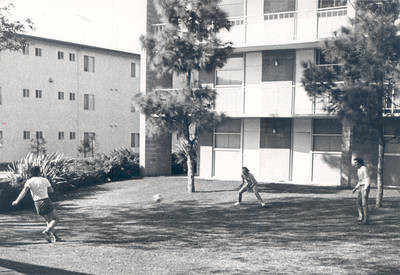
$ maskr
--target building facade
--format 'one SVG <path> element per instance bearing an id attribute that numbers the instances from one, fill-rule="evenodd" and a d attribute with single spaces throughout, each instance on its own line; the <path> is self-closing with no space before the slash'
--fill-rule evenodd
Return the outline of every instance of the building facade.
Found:
<path id="1" fill-rule="evenodd" d="M 347 24 L 349 18 L 355 15 L 354 3 L 348 0 L 222 0 L 220 6 L 228 13 L 232 26 L 231 30 L 220 34 L 223 39 L 234 43 L 234 52 L 223 68 L 217 69 L 211 74 L 198 74 L 199 82 L 214 87 L 218 95 L 215 109 L 228 115 L 231 119 L 212 133 L 203 133 L 200 140 L 199 161 L 198 171 L 201 178 L 208 178 L 230 180 L 240 180 L 241 166 L 247 166 L 261 182 L 287 182 L 297 184 L 340 185 L 341 167 L 342 126 L 339 120 L 323 110 L 323 102 L 309 97 L 301 83 L 304 62 L 314 62 L 322 66 L 339 66 L 325 61 L 319 49 L 323 40 L 332 37 L 334 31 Z M 386 145 L 385 160 L 385 184 L 397 186 L 400 175 L 396 167 L 400 154 L 400 144 L 390 143 Z M 377 147 L 375 138 L 358 142 L 356 138 L 353 143 L 354 155 L 362 157 L 370 164 L 372 173 L 376 175 Z M 391 138 L 400 126 L 396 118 L 388 118 L 385 122 L 385 135 Z M 394 102 L 399 100 L 395 97 L 384 107 L 387 114 L 396 114 Z M 154 16 L 147 22 L 157 31 L 162 31 L 163 22 L 154 22 Z M 172 85 L 179 82 L 173 79 Z M 152 9 L 152 4 L 148 4 L 148 8 Z"/>
<path id="2" fill-rule="evenodd" d="M 10 162 L 20 158 L 30 151 L 32 142 L 44 139 L 47 152 L 61 152 L 68 156 L 73 157 L 111 151 L 116 148 L 125 147 L 139 151 L 139 115 L 132 103 L 133 96 L 140 90 L 140 56 L 137 54 L 30 36 L 25 36 L 28 42 L 27 46 L 20 52 L 0 51 L 0 162 Z M 77 152 L 79 148 L 85 147 L 84 153 Z"/>

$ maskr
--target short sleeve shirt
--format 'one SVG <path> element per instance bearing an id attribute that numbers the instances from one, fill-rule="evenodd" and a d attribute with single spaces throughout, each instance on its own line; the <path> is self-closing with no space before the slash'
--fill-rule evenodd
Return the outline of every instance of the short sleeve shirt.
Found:
<path id="1" fill-rule="evenodd" d="M 52 187 L 49 181 L 45 178 L 41 177 L 32 177 L 26 181 L 25 186 L 29 188 L 34 202 L 35 201 L 36 201 L 48 198 L 48 187 Z"/>

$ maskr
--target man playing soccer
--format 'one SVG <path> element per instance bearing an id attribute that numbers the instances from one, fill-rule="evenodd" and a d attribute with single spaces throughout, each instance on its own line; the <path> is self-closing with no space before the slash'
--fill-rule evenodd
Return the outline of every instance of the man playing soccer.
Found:
<path id="1" fill-rule="evenodd" d="M 358 221 L 364 224 L 368 224 L 369 220 L 368 219 L 368 198 L 370 190 L 370 181 L 368 172 L 366 167 L 365 167 L 363 159 L 359 158 L 355 158 L 353 161 L 354 166 L 357 168 L 358 183 L 355 187 L 352 192 L 356 192 L 356 190 L 359 190 L 358 194 L 357 203 L 357 207 L 359 216 Z"/>
<path id="2" fill-rule="evenodd" d="M 258 183 L 253 175 L 253 174 L 250 173 L 248 168 L 243 166 L 242 171 L 242 182 L 240 190 L 238 192 L 238 202 L 235 203 L 235 205 L 240 205 L 242 200 L 242 194 L 247 191 L 253 191 L 256 197 L 260 203 L 262 207 L 266 206 L 261 197 L 258 191 L 258 187 L 257 186 Z"/>
<path id="3" fill-rule="evenodd" d="M 52 192 L 54 191 L 49 181 L 45 178 L 40 176 L 40 166 L 33 166 L 30 171 L 32 177 L 27 180 L 24 186 L 16 200 L 12 202 L 12 205 L 15 206 L 24 198 L 29 188 L 38 215 L 42 216 L 47 223 L 46 229 L 42 232 L 48 242 L 57 242 L 59 239 L 54 230 L 55 226 L 58 222 L 58 218 L 57 213 L 51 201 L 48 196 L 48 192 Z"/>

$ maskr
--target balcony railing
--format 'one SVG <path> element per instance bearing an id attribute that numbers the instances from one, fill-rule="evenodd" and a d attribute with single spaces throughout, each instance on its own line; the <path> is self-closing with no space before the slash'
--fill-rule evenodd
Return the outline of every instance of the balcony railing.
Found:
<path id="1" fill-rule="evenodd" d="M 215 87 L 217 94 L 215 111 L 222 112 L 231 117 L 267 117 L 272 116 L 283 117 L 298 116 L 325 115 L 328 113 L 324 110 L 324 106 L 328 103 L 328 99 L 314 98 L 309 97 L 303 86 L 299 84 L 294 86 L 291 81 L 278 81 L 274 82 L 264 82 L 257 84 L 242 86 L 219 86 Z M 400 95 L 394 92 L 392 96 L 384 101 L 384 114 L 389 115 L 400 116 Z M 157 89 L 157 91 L 163 91 L 178 90 L 180 89 Z"/>
<path id="2" fill-rule="evenodd" d="M 241 16 L 228 18 L 232 25 L 231 31 L 220 31 L 220 38 L 226 41 L 232 41 L 235 47 L 260 46 L 302 42 L 311 42 L 316 41 L 322 38 L 327 38 L 332 36 L 334 31 L 338 30 L 342 26 L 348 24 L 348 17 L 354 17 L 355 11 L 352 5 L 308 10 L 291 11 L 265 14 L 257 16 Z M 152 29 L 157 32 L 163 30 L 166 24 L 153 24 Z"/>

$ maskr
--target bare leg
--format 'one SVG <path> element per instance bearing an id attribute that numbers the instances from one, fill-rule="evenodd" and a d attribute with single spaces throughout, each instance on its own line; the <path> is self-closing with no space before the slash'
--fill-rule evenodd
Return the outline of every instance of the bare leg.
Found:
<path id="1" fill-rule="evenodd" d="M 257 199 L 264 208 L 265 204 L 262 199 L 258 191 L 258 187 L 256 186 L 254 186 L 253 189 L 253 191 Z"/>
<path id="2" fill-rule="evenodd" d="M 362 221 L 364 217 L 362 206 L 362 192 L 363 191 L 359 190 L 357 200 L 357 208 L 359 216 L 357 220 L 360 221 Z"/>
<path id="3" fill-rule="evenodd" d="M 238 203 L 241 203 L 242 199 L 242 194 L 247 191 L 247 187 L 246 186 L 242 186 L 238 192 Z"/>
<path id="4" fill-rule="evenodd" d="M 367 190 L 365 190 L 364 187 L 360 193 L 362 194 L 362 205 L 364 217 L 363 218 L 363 222 L 364 224 L 368 224 L 369 220 L 368 211 L 368 201 L 369 189 Z"/>

